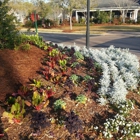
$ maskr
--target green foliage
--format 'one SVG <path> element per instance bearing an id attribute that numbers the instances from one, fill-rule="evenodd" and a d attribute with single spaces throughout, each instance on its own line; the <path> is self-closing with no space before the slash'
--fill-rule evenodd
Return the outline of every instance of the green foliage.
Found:
<path id="1" fill-rule="evenodd" d="M 0 49 L 9 48 L 9 49 L 13 49 L 15 45 L 19 45 L 18 38 L 19 38 L 18 31 L 16 28 L 17 21 L 16 16 L 15 18 L 13 14 L 10 14 L 10 10 L 11 10 L 9 6 L 7 5 L 9 0 L 4 0 L 4 2 L 1 2 L 0 0 Z"/>
<path id="2" fill-rule="evenodd" d="M 20 96 L 18 96 L 18 97 L 14 99 L 14 97 L 10 97 L 8 101 L 8 104 L 9 102 L 11 105 L 11 100 L 13 104 L 12 104 L 10 112 L 5 112 L 3 113 L 3 117 L 6 117 L 10 120 L 14 119 L 21 120 L 22 119 L 25 112 L 25 104 L 23 98 L 22 100 Z"/>
<path id="3" fill-rule="evenodd" d="M 84 18 L 80 18 L 79 21 L 82 26 L 82 24 L 85 25 L 86 21 L 86 19 Z"/>
<path id="4" fill-rule="evenodd" d="M 42 37 L 41 37 L 37 34 L 35 35 L 31 35 L 27 37 L 29 37 L 29 41 L 31 41 L 32 42 L 40 48 L 42 48 L 46 45 L 45 44 L 43 41 Z"/>
<path id="5" fill-rule="evenodd" d="M 80 65 L 80 63 L 78 62 L 73 62 L 71 65 L 72 68 L 74 68 L 78 65 Z"/>
<path id="6" fill-rule="evenodd" d="M 49 56 L 54 57 L 58 55 L 59 51 L 57 49 L 53 49 L 49 52 Z"/>
<path id="7" fill-rule="evenodd" d="M 52 96 L 55 92 L 54 91 L 51 87 L 41 87 L 41 88 L 34 90 L 33 89 L 32 102 L 33 107 L 37 110 L 44 109 L 49 103 L 49 102 L 48 98 Z"/>
<path id="8" fill-rule="evenodd" d="M 62 70 L 66 70 L 66 68 L 67 60 L 65 59 L 61 60 L 59 60 L 59 64 Z"/>
<path id="9" fill-rule="evenodd" d="M 43 99 L 43 95 L 42 97 L 38 91 L 34 91 L 33 94 L 32 99 L 32 103 L 35 107 L 41 104 L 42 103 L 44 98 Z"/>
<path id="10" fill-rule="evenodd" d="M 54 103 L 54 110 L 63 109 L 65 109 L 66 105 L 66 104 L 63 100 L 59 99 L 60 100 L 56 100 Z"/>
<path id="11" fill-rule="evenodd" d="M 44 19 L 40 18 L 42 19 L 37 20 L 37 23 L 38 27 L 42 27 L 42 23 L 46 26 L 45 27 L 51 26 L 49 27 L 57 25 L 56 24 L 56 22 L 49 19 Z M 35 26 L 33 21 L 29 20 L 27 20 L 24 25 L 24 27 L 30 28 L 29 29 L 34 27 Z M 44 22 L 42 22 L 42 21 L 43 21 Z"/>
<path id="12" fill-rule="evenodd" d="M 24 106 L 25 108 L 24 100 L 20 98 L 22 97 L 18 96 L 16 100 L 15 104 L 13 104 L 11 109 L 11 113 L 15 115 L 16 118 L 23 117 L 23 115 L 25 112 Z"/>
<path id="13" fill-rule="evenodd" d="M 11 105 L 15 103 L 16 99 L 14 97 L 10 96 L 7 100 L 8 105 Z"/>
<path id="14" fill-rule="evenodd" d="M 87 97 L 85 95 L 81 94 L 76 97 L 76 101 L 81 103 L 84 104 L 86 103 L 87 99 Z"/>
<path id="15" fill-rule="evenodd" d="M 28 44 L 25 43 L 19 46 L 15 46 L 14 50 L 21 50 L 26 51 L 30 50 L 31 47 L 30 44 L 26 43 Z"/>
<path id="16" fill-rule="evenodd" d="M 28 43 L 33 44 L 34 44 L 38 46 L 38 47 L 43 49 L 46 50 L 48 48 L 44 41 L 43 42 L 42 36 L 41 38 L 38 34 L 32 35 L 20 34 L 19 38 L 20 37 L 19 41 L 21 45 L 23 42 L 23 47 L 24 45 L 25 44 L 30 44 Z M 25 46 L 25 49 L 28 49 L 30 47 L 28 46 L 29 45 Z"/>
<path id="17" fill-rule="evenodd" d="M 70 81 L 71 79 L 74 84 L 78 84 L 79 80 L 79 76 L 75 75 L 77 74 L 73 74 L 69 77 L 70 79 Z"/>
<path id="18" fill-rule="evenodd" d="M 107 12 L 101 11 L 96 11 L 94 16 L 96 17 L 93 19 L 94 24 L 95 23 L 108 23 L 110 19 L 109 18 L 109 14 Z"/>
<path id="19" fill-rule="evenodd" d="M 101 65 L 97 62 L 94 63 L 94 67 L 97 71 L 101 71 L 102 70 Z"/>
<path id="20" fill-rule="evenodd" d="M 26 51 L 30 50 L 30 44 L 26 43 L 28 44 L 23 44 L 21 47 L 22 50 Z"/>
<path id="21" fill-rule="evenodd" d="M 33 83 L 31 84 L 30 85 L 36 88 L 40 88 L 42 85 L 41 81 L 39 80 L 33 79 Z"/>
<path id="22" fill-rule="evenodd" d="M 28 20 L 27 20 L 24 25 L 24 27 L 26 27 L 30 28 L 34 27 L 34 23 L 32 21 Z"/>
<path id="23" fill-rule="evenodd" d="M 86 81 L 93 79 L 91 76 L 87 75 L 83 77 L 83 80 Z"/>
<path id="24" fill-rule="evenodd" d="M 75 55 L 77 59 L 82 60 L 84 60 L 84 56 L 78 51 L 77 51 L 73 54 Z"/>

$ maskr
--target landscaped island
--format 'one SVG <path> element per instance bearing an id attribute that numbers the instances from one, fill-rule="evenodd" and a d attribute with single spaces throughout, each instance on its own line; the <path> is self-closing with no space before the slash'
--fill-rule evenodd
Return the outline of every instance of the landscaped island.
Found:
<path id="1" fill-rule="evenodd" d="M 8 50 L 9 56 L 10 57 L 10 53 L 14 53 L 16 62 L 12 64 L 15 71 L 19 74 L 17 79 L 20 83 L 16 87 L 14 92 L 10 93 L 0 105 L 1 120 L 0 127 L 0 139 L 15 140 L 29 140 L 27 139 L 48 140 L 50 139 L 55 140 L 77 140 L 75 139 L 83 140 L 87 139 L 90 140 L 94 139 L 99 140 L 108 138 L 112 140 L 119 139 L 129 139 L 131 138 L 138 139 L 140 135 L 140 96 L 139 81 L 140 77 L 139 68 L 139 61 L 136 56 L 132 54 L 126 49 L 115 48 L 114 46 L 110 46 L 109 48 L 98 50 L 82 48 L 75 46 L 59 46 L 53 43 L 47 44 L 37 35 L 29 35 L 21 34 L 21 39 L 23 42 L 20 46 L 15 48 L 15 50 Z M 25 61 L 24 59 L 29 60 L 37 53 L 43 54 L 42 55 L 39 66 L 32 77 L 28 76 L 25 83 L 19 78 L 35 70 L 31 69 L 29 72 L 27 67 L 32 67 L 26 61 L 26 67 L 20 67 Z M 39 59 L 37 58 L 33 60 L 35 65 Z M 24 74 L 19 72 L 24 68 Z M 1 54 L 6 49 L 0 51 Z M 0 73 L 3 77 L 4 77 L 4 73 Z M 38 47 L 38 50 L 34 49 Z M 22 58 L 18 54 L 21 54 Z"/>

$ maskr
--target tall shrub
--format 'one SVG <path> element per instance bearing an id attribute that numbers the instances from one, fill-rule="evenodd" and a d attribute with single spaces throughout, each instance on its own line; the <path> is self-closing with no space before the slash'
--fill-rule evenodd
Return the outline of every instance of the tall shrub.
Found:
<path id="1" fill-rule="evenodd" d="M 94 14 L 95 19 L 94 17 L 93 22 L 101 24 L 102 23 L 108 23 L 110 19 L 109 20 L 109 16 L 107 12 L 101 11 L 96 11 Z"/>
<path id="2" fill-rule="evenodd" d="M 2 1 L 4 2 L 0 1 L 0 49 L 7 48 L 11 49 L 14 48 L 14 47 L 16 44 L 17 43 L 18 31 L 16 28 L 16 17 L 14 17 L 14 15 L 9 12 L 11 12 L 11 8 L 8 5 L 8 1 L 10 0 L 4 0 Z"/>

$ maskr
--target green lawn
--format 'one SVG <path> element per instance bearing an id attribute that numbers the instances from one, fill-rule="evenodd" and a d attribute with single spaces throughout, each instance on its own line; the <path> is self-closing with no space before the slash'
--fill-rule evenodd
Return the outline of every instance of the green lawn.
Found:
<path id="1" fill-rule="evenodd" d="M 102 31 L 116 30 L 120 30 L 125 31 L 123 30 L 128 31 L 126 30 L 133 31 L 140 31 L 140 25 L 92 25 L 91 27 L 90 25 L 90 30 L 93 31 L 97 31 L 100 30 L 98 31 L 104 30 Z M 86 26 L 73 26 L 73 30 L 85 31 L 86 30 Z M 61 28 L 61 29 L 66 30 L 70 29 L 69 28 L 69 26 L 64 26 L 62 27 Z"/>

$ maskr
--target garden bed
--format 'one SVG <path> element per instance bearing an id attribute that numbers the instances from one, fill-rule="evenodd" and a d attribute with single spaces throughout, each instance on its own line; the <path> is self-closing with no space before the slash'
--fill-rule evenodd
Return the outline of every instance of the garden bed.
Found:
<path id="1" fill-rule="evenodd" d="M 129 91 L 126 98 L 129 102 L 120 104 L 120 107 L 110 102 L 103 104 L 100 99 L 99 89 L 101 88 L 101 82 L 100 80 L 103 76 L 103 70 L 101 65 L 96 61 L 80 53 L 73 48 L 66 48 L 64 49 L 60 48 L 56 45 L 48 45 L 46 50 L 40 49 L 33 45 L 32 44 L 30 50 L 0 50 L 0 86 L 1 92 L 0 101 L 0 113 L 1 117 L 0 124 L 0 139 L 5 140 L 26 140 L 30 139 L 45 140 L 77 140 L 75 139 L 84 140 L 98 140 L 105 139 L 105 124 L 109 118 L 114 119 L 116 115 L 120 113 L 121 108 L 124 104 L 124 112 L 125 124 L 120 125 L 118 132 L 110 130 L 112 133 L 112 140 L 119 138 L 132 137 L 122 132 L 125 127 L 126 130 L 126 124 L 130 122 L 130 127 L 134 124 L 131 122 L 140 122 L 140 97 L 138 88 Z M 25 101 L 25 104 L 23 116 L 15 110 L 12 113 L 11 109 L 12 105 L 16 102 L 20 104 L 20 111 L 23 106 L 20 101 Z M 4 111 L 10 113 L 11 110 L 12 114 L 12 119 L 7 115 L 2 115 Z M 130 134 L 139 134 L 135 127 Z M 135 137 L 135 140 L 139 140 L 139 137 Z M 16 99 L 20 97 L 20 99 Z"/>

